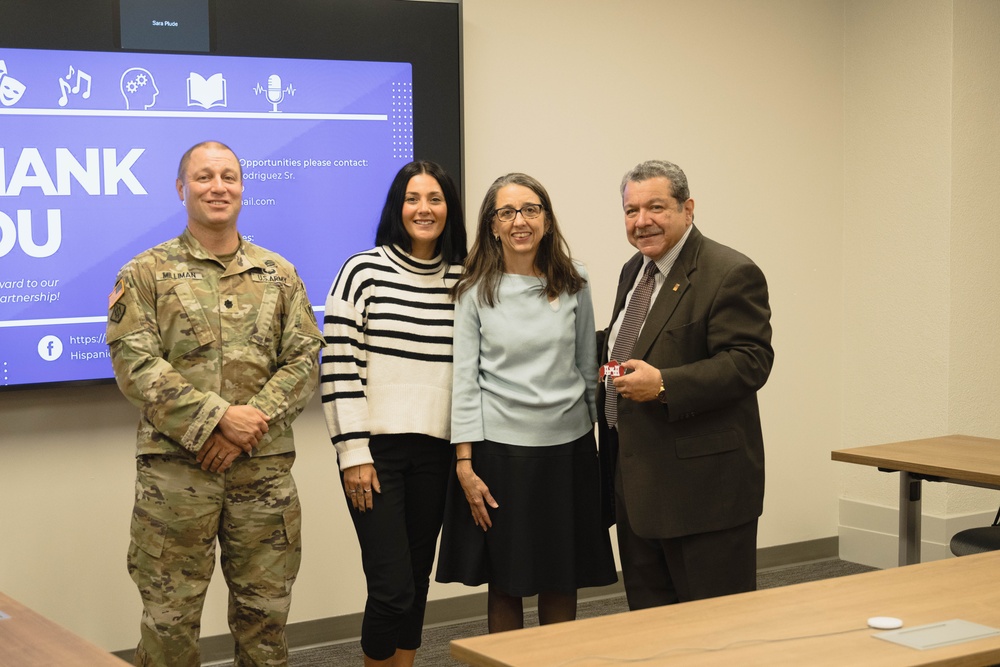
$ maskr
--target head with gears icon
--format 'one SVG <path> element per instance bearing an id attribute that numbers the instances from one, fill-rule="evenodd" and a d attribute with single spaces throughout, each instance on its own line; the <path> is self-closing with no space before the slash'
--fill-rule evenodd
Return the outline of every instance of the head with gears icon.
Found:
<path id="1" fill-rule="evenodd" d="M 126 102 L 126 109 L 150 109 L 155 103 L 155 98 L 159 91 L 156 86 L 151 73 L 147 69 L 137 67 L 126 70 L 121 77 L 120 90 Z"/>

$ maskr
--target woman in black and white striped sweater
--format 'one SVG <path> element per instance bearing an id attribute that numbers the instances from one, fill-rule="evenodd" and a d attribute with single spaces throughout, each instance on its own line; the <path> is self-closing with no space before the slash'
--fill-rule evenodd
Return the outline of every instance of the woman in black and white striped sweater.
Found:
<path id="1" fill-rule="evenodd" d="M 458 279 L 467 250 L 461 202 L 451 178 L 436 163 L 421 161 L 404 165 L 391 184 L 376 234 L 376 248 L 349 257 L 334 281 L 326 302 L 323 334 L 327 343 L 322 359 L 321 392 L 326 421 L 338 458 L 345 492 L 361 548 L 368 589 L 361 639 L 366 665 L 411 666 L 420 643 L 424 611 L 437 538 L 441 525 L 453 451 L 449 443 L 452 382 L 452 340 L 454 305 L 448 292 Z"/>

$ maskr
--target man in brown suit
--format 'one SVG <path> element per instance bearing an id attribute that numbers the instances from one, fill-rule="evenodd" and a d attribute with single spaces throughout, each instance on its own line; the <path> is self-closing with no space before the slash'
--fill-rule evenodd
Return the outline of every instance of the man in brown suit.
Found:
<path id="1" fill-rule="evenodd" d="M 764 449 L 756 393 L 767 380 L 773 359 L 767 285 L 763 273 L 748 257 L 703 236 L 693 224 L 694 206 L 683 170 L 670 162 L 648 161 L 626 173 L 621 188 L 628 241 L 640 251 L 622 267 L 611 323 L 602 346 L 602 362 L 621 361 L 620 375 L 604 379 L 598 391 L 602 461 L 608 486 L 613 485 L 614 508 L 626 593 L 631 610 L 752 590 L 756 588 L 756 534 L 764 493 Z"/>

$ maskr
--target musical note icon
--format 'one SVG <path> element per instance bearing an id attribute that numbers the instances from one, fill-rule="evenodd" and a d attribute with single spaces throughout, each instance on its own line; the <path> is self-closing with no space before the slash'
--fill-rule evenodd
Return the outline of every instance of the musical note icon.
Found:
<path id="1" fill-rule="evenodd" d="M 76 94 L 80 92 L 81 83 L 81 79 L 86 82 L 86 89 L 82 94 L 82 99 L 86 99 L 90 98 L 92 79 L 90 75 L 82 71 L 78 71 L 76 83 L 72 89 L 72 93 Z"/>
<path id="2" fill-rule="evenodd" d="M 61 96 L 58 102 L 59 106 L 65 107 L 68 102 L 68 94 L 70 90 L 70 84 L 66 81 L 61 78 L 58 81 L 60 86 L 61 92 Z"/>
<path id="3" fill-rule="evenodd" d="M 59 79 L 61 95 L 58 102 L 59 106 L 66 106 L 68 102 L 68 97 L 71 92 L 73 95 L 80 94 L 81 86 L 81 82 L 85 83 L 85 89 L 81 96 L 84 99 L 88 99 L 91 93 L 92 77 L 84 71 L 76 70 L 71 64 L 69 72 L 65 77 Z M 75 84 L 71 87 L 70 82 L 75 71 L 77 75 Z"/>

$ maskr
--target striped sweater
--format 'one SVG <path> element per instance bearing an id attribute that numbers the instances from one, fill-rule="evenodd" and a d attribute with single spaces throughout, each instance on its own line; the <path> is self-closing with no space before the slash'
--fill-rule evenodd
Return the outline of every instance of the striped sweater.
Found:
<path id="1" fill-rule="evenodd" d="M 373 462 L 368 443 L 371 434 L 418 433 L 449 440 L 450 430 L 454 305 L 447 293 L 460 276 L 461 266 L 445 264 L 440 256 L 430 261 L 418 260 L 396 246 L 383 246 L 349 257 L 336 277 L 326 301 L 323 332 L 327 345 L 322 356 L 321 390 L 324 413 L 331 440 L 337 450 L 340 469 Z"/>

